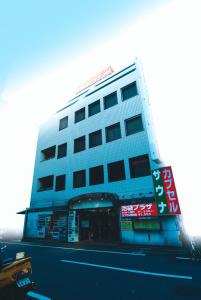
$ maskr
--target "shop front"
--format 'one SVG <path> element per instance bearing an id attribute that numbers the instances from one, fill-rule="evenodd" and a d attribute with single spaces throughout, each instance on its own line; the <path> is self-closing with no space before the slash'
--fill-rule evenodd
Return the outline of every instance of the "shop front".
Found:
<path id="1" fill-rule="evenodd" d="M 56 207 L 46 208 L 27 209 L 26 211 L 20 212 L 20 214 L 25 214 L 25 224 L 24 228 L 23 239 L 39 239 L 50 240 L 67 241 L 67 207 L 65 206 L 60 208 Z"/>
<path id="2" fill-rule="evenodd" d="M 91 194 L 86 194 L 72 199 L 69 203 L 68 233 L 68 241 L 95 241 L 115 241 L 119 239 L 119 217 L 118 210 L 117 199 L 114 194 L 106 193 L 95 193 Z"/>

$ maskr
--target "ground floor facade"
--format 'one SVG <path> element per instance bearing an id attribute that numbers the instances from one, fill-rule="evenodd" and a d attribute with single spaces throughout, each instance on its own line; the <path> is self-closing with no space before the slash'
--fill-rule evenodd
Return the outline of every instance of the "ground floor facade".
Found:
<path id="1" fill-rule="evenodd" d="M 120 201 L 114 194 L 106 193 L 96 193 L 92 194 L 87 194 L 71 199 L 66 206 L 38 208 L 30 208 L 25 211 L 25 221 L 23 239 L 33 239 L 56 240 L 64 242 L 78 243 L 83 241 L 98 242 L 119 242 L 127 244 L 142 245 L 182 246 L 180 221 L 178 216 L 173 215 L 161 216 L 140 216 L 136 217 L 130 216 L 126 216 L 122 214 L 122 207 L 128 207 L 134 203 L 137 207 L 140 199 Z M 154 198 L 143 198 L 144 205 L 151 206 L 154 202 Z"/>

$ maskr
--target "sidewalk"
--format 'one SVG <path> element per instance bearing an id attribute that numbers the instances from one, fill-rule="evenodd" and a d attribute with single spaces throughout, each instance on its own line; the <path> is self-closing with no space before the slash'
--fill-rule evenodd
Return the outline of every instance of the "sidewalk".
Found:
<path id="1" fill-rule="evenodd" d="M 140 245 L 123 244 L 117 241 L 118 242 L 111 242 L 105 241 L 107 242 L 100 241 L 102 242 L 96 241 L 85 241 L 73 243 L 67 242 L 66 243 L 59 241 L 51 240 L 47 241 L 41 240 L 43 239 L 37 240 L 25 239 L 21 241 L 24 242 L 32 244 L 41 244 L 45 246 L 49 246 L 69 248 L 84 249 L 105 251 L 128 252 L 138 252 L 147 254 L 152 255 L 162 255 L 175 256 L 190 257 L 190 253 L 189 249 L 183 247 L 165 246 Z"/>

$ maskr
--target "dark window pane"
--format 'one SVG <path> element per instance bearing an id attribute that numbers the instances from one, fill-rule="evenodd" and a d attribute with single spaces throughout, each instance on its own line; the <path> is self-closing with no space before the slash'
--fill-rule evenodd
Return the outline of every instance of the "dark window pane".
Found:
<path id="1" fill-rule="evenodd" d="M 64 175 L 59 175 L 61 176 L 56 176 L 56 191 L 66 190 L 65 189 L 65 182 L 66 176 Z"/>
<path id="2" fill-rule="evenodd" d="M 67 154 L 67 143 L 65 143 L 58 146 L 58 152 L 57 157 L 58 159 L 66 156 Z"/>
<path id="3" fill-rule="evenodd" d="M 42 156 L 42 160 L 47 160 L 51 159 L 55 157 L 56 147 L 57 146 L 54 146 L 50 147 L 41 151 Z"/>
<path id="4" fill-rule="evenodd" d="M 140 177 L 147 176 L 151 174 L 150 167 L 149 158 L 147 154 L 145 155 L 134 157 L 129 159 L 130 172 L 131 178 L 135 178 Z"/>
<path id="5" fill-rule="evenodd" d="M 54 177 L 55 176 L 52 175 L 48 176 L 41 178 L 38 179 L 38 187 L 39 185 L 38 191 L 43 191 L 53 189 L 53 183 Z"/>
<path id="6" fill-rule="evenodd" d="M 74 153 L 75 153 L 85 150 L 85 136 L 83 136 L 74 140 Z"/>
<path id="7" fill-rule="evenodd" d="M 79 170 L 81 171 L 77 171 L 73 173 L 73 187 L 76 188 L 82 187 L 86 186 L 86 170 Z"/>
<path id="8" fill-rule="evenodd" d="M 98 100 L 92 103 L 88 106 L 88 115 L 89 117 L 96 114 L 100 112 L 100 100 Z"/>
<path id="9" fill-rule="evenodd" d="M 119 161 L 111 163 L 108 164 L 108 181 L 111 182 L 116 181 L 125 180 L 126 176 L 125 178 L 125 172 L 124 161 L 122 160 L 123 161 Z"/>
<path id="10" fill-rule="evenodd" d="M 143 127 L 142 120 L 141 116 L 138 116 L 125 120 L 126 136 L 131 135 L 141 131 L 143 131 Z"/>
<path id="11" fill-rule="evenodd" d="M 79 122 L 85 119 L 85 108 L 83 108 L 75 112 L 75 123 Z"/>
<path id="12" fill-rule="evenodd" d="M 121 134 L 120 123 L 116 123 L 116 124 L 106 127 L 106 142 L 110 142 L 121 138 Z"/>
<path id="13" fill-rule="evenodd" d="M 102 144 L 102 131 L 100 130 L 93 132 L 89 134 L 89 146 L 90 148 L 95 147 Z"/>
<path id="14" fill-rule="evenodd" d="M 104 98 L 104 109 L 107 109 L 117 104 L 118 104 L 117 97 L 117 93 L 115 92 L 105 97 Z"/>
<path id="15" fill-rule="evenodd" d="M 63 118 L 60 120 L 59 126 L 59 130 L 62 130 L 68 127 L 68 117 L 67 116 Z"/>
<path id="16" fill-rule="evenodd" d="M 122 89 L 122 101 L 126 100 L 137 95 L 138 94 L 137 90 L 137 86 L 136 82 L 134 82 L 130 84 L 123 88 Z"/>
<path id="17" fill-rule="evenodd" d="M 104 173 L 103 166 L 96 166 L 98 167 L 94 167 L 89 169 L 90 175 L 90 185 L 93 185 L 100 184 L 104 183 Z"/>

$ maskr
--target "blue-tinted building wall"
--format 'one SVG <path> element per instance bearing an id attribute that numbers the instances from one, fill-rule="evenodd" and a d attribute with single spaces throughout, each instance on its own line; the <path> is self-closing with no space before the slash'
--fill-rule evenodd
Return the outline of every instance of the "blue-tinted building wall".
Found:
<path id="1" fill-rule="evenodd" d="M 140 157 L 144 155 L 148 155 L 150 170 L 164 166 L 159 156 L 150 114 L 150 106 L 140 63 L 136 60 L 133 64 L 118 72 L 114 73 L 90 87 L 68 102 L 66 106 L 56 113 L 40 127 L 35 162 L 30 208 L 27 214 L 25 236 L 34 238 L 46 235 L 42 233 L 37 236 L 38 224 L 38 215 L 52 215 L 54 207 L 67 207 L 62 213 L 67 216 L 69 209 L 81 209 L 97 209 L 101 207 L 111 207 L 115 205 L 106 197 L 102 199 L 98 197 L 102 192 L 114 195 L 118 207 L 115 211 L 119 222 L 118 231 L 118 237 L 121 242 L 139 244 L 180 245 L 178 218 L 173 216 L 157 218 L 160 225 L 160 230 L 137 230 L 133 228 L 125 231 L 121 227 L 120 206 L 133 200 L 139 203 L 146 201 L 154 201 L 154 190 L 151 175 L 148 175 L 132 178 L 129 162 L 130 158 Z M 108 172 L 108 164 L 119 161 L 123 161 L 125 173 L 122 180 L 111 181 Z M 104 182 L 98 184 L 90 185 L 89 169 L 97 166 L 103 166 Z M 74 188 L 73 173 L 85 169 L 86 179 L 85 186 Z M 120 137 L 108 143 L 107 138 L 108 133 L 106 128 L 118 123 L 120 127 Z M 95 147 L 89 148 L 89 134 L 101 129 L 102 143 Z M 85 150 L 74 153 L 74 140 L 85 135 Z M 117 104 L 105 109 L 105 97 L 115 92 L 117 96 Z M 100 99 L 100 112 L 89 117 L 89 105 Z M 53 183 L 51 188 L 41 189 L 41 179 L 53 175 Z M 56 176 L 65 175 L 65 189 L 56 191 Z M 50 159 L 44 160 L 43 150 L 55 146 L 55 155 Z M 131 134 L 127 135 L 128 131 L 128 120 L 136 117 L 141 120 L 142 124 L 136 124 L 137 128 L 135 131 L 135 124 L 131 126 Z M 85 107 L 85 118 L 75 124 L 75 112 Z M 58 159 L 58 146 L 67 143 L 67 155 Z M 136 92 L 128 90 L 124 101 L 123 94 L 127 92 L 125 88 L 134 82 L 136 86 Z M 60 131 L 61 120 L 68 116 L 68 126 Z M 72 205 L 74 197 L 80 197 L 79 204 Z M 68 230 L 68 224 L 66 220 L 66 233 Z M 90 205 L 90 197 L 94 197 Z"/>

